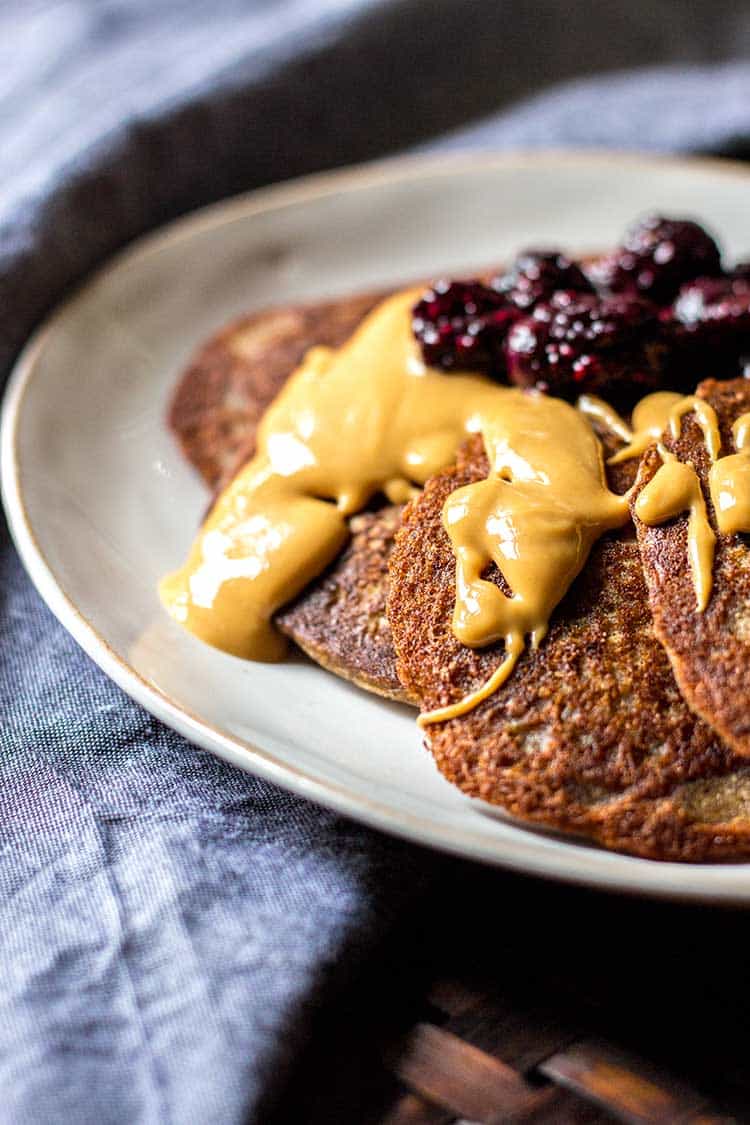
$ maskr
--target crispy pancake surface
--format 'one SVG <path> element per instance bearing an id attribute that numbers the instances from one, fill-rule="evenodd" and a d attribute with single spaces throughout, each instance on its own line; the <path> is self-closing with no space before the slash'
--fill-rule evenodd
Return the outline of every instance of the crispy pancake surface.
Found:
<path id="1" fill-rule="evenodd" d="M 506 685 L 469 714 L 429 727 L 429 746 L 442 773 L 463 790 L 529 821 L 592 838 L 609 847 L 646 857 L 676 860 L 717 860 L 750 855 L 750 763 L 732 753 L 683 702 L 664 650 L 654 635 L 637 543 L 628 536 L 601 540 L 553 619 L 548 636 L 536 652 L 526 652 Z M 450 491 L 486 476 L 488 467 L 480 439 L 473 439 L 463 449 L 456 466 L 430 481 L 421 497 L 407 506 L 391 560 L 388 613 L 398 657 L 398 672 L 404 686 L 426 710 L 453 702 L 485 681 L 502 659 L 502 645 L 476 651 L 460 644 L 450 629 L 455 595 L 455 560 L 440 517 Z"/>
<path id="2" fill-rule="evenodd" d="M 663 525 L 649 527 L 636 520 L 637 533 L 657 636 L 665 646 L 682 693 L 693 710 L 710 724 L 739 753 L 750 756 L 750 548 L 745 537 L 717 535 L 712 594 L 704 612 L 697 612 L 687 549 L 687 515 Z M 750 380 L 738 379 L 726 382 L 707 380 L 700 385 L 696 394 L 710 403 L 717 412 L 722 440 L 721 455 L 735 452 L 730 428 L 738 416 L 750 410 Z M 716 532 L 707 480 L 710 464 L 702 432 L 692 415 L 684 417 L 680 439 L 664 436 L 664 444 L 682 460 L 692 462 L 701 479 L 709 514 Z M 650 481 L 662 463 L 656 450 L 652 448 L 644 457 L 638 477 L 638 491 Z"/>
<path id="3" fill-rule="evenodd" d="M 317 345 L 336 346 L 342 344 L 384 294 L 367 294 L 345 299 L 250 314 L 221 330 L 198 351 L 176 387 L 167 419 L 186 456 L 213 490 L 221 489 L 254 453 L 256 428 L 263 412 L 309 348 Z M 362 687 L 393 699 L 406 699 L 395 670 L 395 656 L 385 611 L 387 587 L 387 561 L 401 510 L 389 505 L 352 518 L 352 540 L 340 558 L 290 606 L 277 615 L 278 626 L 319 664 Z"/>

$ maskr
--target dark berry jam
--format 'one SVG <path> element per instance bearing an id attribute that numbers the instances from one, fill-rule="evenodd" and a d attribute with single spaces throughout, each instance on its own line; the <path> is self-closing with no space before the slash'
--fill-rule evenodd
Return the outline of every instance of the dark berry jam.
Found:
<path id="1" fill-rule="evenodd" d="M 541 301 L 546 301 L 557 291 L 562 290 L 592 293 L 592 286 L 580 267 L 563 253 L 556 250 L 527 250 L 518 255 L 509 272 L 493 280 L 493 286 L 521 311 L 529 312 Z"/>
<path id="2" fill-rule="evenodd" d="M 709 232 L 692 220 L 653 215 L 632 225 L 619 248 L 591 263 L 579 263 L 557 249 L 528 249 L 517 256 L 510 270 L 490 282 L 445 280 L 426 291 L 413 309 L 412 326 L 426 364 L 448 371 L 467 369 L 483 373 L 494 379 L 571 398 L 585 391 L 599 393 L 624 406 L 656 387 L 690 390 L 705 377 L 729 378 L 750 370 L 750 260 L 723 270 L 719 248 Z"/>
<path id="3" fill-rule="evenodd" d="M 516 322 L 509 332 L 505 347 L 507 371 L 510 381 L 521 387 L 534 387 L 553 394 L 572 397 L 584 392 L 604 393 L 615 402 L 637 397 L 661 385 L 665 350 L 657 308 L 652 303 L 628 295 L 600 296 L 558 291 L 548 302 L 537 305 L 533 314 Z"/>
<path id="4" fill-rule="evenodd" d="M 424 294 L 414 307 L 412 315 L 412 330 L 420 344 L 425 364 L 446 370 L 465 369 L 480 371 L 500 379 L 504 373 L 503 344 L 509 326 L 520 315 L 517 308 L 500 293 L 478 281 L 445 281 L 438 282 Z"/>
<path id="5" fill-rule="evenodd" d="M 723 378 L 740 375 L 750 357 L 750 276 L 739 275 L 737 270 L 722 278 L 700 278 L 682 287 L 673 306 L 662 311 L 661 317 L 671 348 L 670 363 L 674 373 L 673 382 L 689 385 L 704 377 Z"/>
<path id="6" fill-rule="evenodd" d="M 711 277 L 721 275 L 720 252 L 713 238 L 698 224 L 690 220 L 665 218 L 660 216 L 649 216 L 631 227 L 620 247 L 593 265 L 589 272 L 599 288 L 612 293 L 631 293 L 644 296 L 658 304 L 666 304 L 672 301 L 682 285 L 700 276 Z"/>

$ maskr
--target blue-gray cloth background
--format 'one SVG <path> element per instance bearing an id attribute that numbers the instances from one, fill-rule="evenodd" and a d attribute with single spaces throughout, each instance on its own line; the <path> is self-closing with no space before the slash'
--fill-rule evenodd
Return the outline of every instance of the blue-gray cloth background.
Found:
<path id="1" fill-rule="evenodd" d="M 335 1010 L 377 964 L 391 932 L 453 885 L 461 865 L 362 828 L 229 767 L 192 747 L 131 702 L 90 663 L 45 608 L 24 574 L 3 527 L 0 537 L 0 1123 L 231 1123 L 273 1119 L 273 1107 L 288 1087 L 321 1010 Z M 750 45 L 750 13 L 743 3 L 715 0 L 710 4 L 538 0 L 534 5 L 498 0 L 4 0 L 0 5 L 0 370 L 3 374 L 43 313 L 114 248 L 178 213 L 245 188 L 410 147 L 595 145 L 750 155 L 750 67 L 740 60 Z M 513 894 L 501 873 L 487 872 L 482 891 L 489 898 Z"/>

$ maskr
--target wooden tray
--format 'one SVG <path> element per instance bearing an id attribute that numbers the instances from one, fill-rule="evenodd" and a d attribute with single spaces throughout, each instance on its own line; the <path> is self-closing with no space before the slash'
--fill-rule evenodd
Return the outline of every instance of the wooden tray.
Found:
<path id="1" fill-rule="evenodd" d="M 398 922 L 388 945 L 376 960 L 359 963 L 339 997 L 321 980 L 321 999 L 312 1021 L 301 1013 L 309 1050 L 292 1075 L 278 1074 L 284 1094 L 262 1120 L 325 1125 L 444 1125 L 451 1123 L 547 1122 L 556 1125 L 598 1122 L 699 1124 L 750 1121 L 750 1066 L 747 1049 L 750 1001 L 750 913 L 643 901 L 523 879 L 434 857 L 435 883 Z"/>

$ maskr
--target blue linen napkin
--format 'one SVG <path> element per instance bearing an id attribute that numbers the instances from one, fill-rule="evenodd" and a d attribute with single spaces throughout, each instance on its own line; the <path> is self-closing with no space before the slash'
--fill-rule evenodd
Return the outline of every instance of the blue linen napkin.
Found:
<path id="1" fill-rule="evenodd" d="M 0 890 L 0 1119 L 17 1122 L 237 1122 L 253 1120 L 288 1073 L 316 1005 L 330 1000 L 377 946 L 407 902 L 427 891 L 448 861 L 367 830 L 242 773 L 195 749 L 133 704 L 92 665 L 47 611 L 25 577 L 3 526 L 0 532 Z M 5 370 L 38 316 L 103 255 L 141 231 L 182 210 L 243 187 L 405 145 L 497 105 L 500 90 L 519 89 L 519 75 L 497 76 L 498 58 L 482 46 L 499 27 L 495 4 L 483 4 L 457 45 L 455 4 L 436 3 L 437 20 L 424 20 L 424 6 L 404 0 L 287 0 L 283 2 L 28 2 L 0 5 L 0 370 Z M 731 64 L 705 70 L 648 72 L 562 87 L 444 141 L 449 146 L 584 143 L 746 153 L 750 144 L 750 66 Z M 459 92 L 445 84 L 445 43 L 451 43 L 453 69 L 467 56 L 473 65 Z M 363 72 L 373 88 L 361 97 Z"/>

